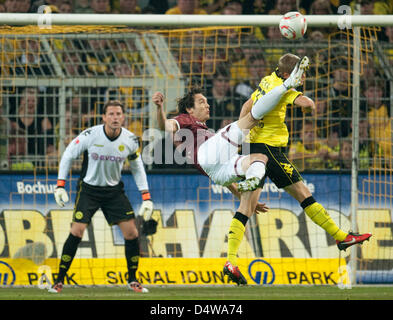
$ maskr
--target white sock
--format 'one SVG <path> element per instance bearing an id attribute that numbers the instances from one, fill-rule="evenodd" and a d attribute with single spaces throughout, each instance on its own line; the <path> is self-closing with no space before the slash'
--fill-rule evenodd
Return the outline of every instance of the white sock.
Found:
<path id="1" fill-rule="evenodd" d="M 249 167 L 246 172 L 246 179 L 249 179 L 255 177 L 262 179 L 265 174 L 266 168 L 265 163 L 261 161 L 257 160 L 258 161 L 254 161 Z"/>
<path id="2" fill-rule="evenodd" d="M 258 99 L 254 105 L 253 105 L 251 110 L 251 114 L 253 118 L 258 120 L 263 118 L 264 114 L 265 115 L 273 109 L 279 102 L 284 93 L 286 93 L 287 89 L 284 85 L 281 85 L 276 87 Z"/>

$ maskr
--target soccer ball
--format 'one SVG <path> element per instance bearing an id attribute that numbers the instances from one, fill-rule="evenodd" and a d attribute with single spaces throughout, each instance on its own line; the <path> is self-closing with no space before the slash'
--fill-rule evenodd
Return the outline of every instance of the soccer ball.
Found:
<path id="1" fill-rule="evenodd" d="M 281 18 L 279 26 L 281 34 L 286 38 L 292 40 L 298 39 L 302 37 L 305 33 L 307 28 L 307 23 L 305 18 L 301 13 L 294 11 L 293 12 L 289 12 L 287 13 Z"/>

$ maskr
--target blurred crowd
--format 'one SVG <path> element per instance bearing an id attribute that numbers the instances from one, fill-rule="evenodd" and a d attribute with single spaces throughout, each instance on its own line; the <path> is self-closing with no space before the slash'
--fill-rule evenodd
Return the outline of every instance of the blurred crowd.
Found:
<path id="1" fill-rule="evenodd" d="M 34 86 L 8 91 L 0 106 L 0 114 L 9 116 L 0 118 L 0 168 L 13 170 L 30 169 L 39 166 L 48 166 L 48 156 L 53 158 L 53 166 L 56 166 L 61 143 L 65 146 L 83 129 L 99 122 L 100 108 L 106 99 L 119 99 L 125 102 L 127 109 L 127 128 L 141 136 L 143 128 L 148 127 L 149 120 L 140 115 L 146 115 L 151 93 L 142 87 L 114 86 L 112 87 L 72 88 L 66 97 L 66 138 L 63 142 L 59 140 L 59 97 L 57 88 Z M 211 34 L 212 39 L 223 38 L 223 43 L 237 42 L 241 44 L 223 48 L 219 46 L 209 47 L 205 36 L 198 31 L 193 31 L 181 37 L 182 47 L 168 39 L 168 44 L 176 61 L 188 84 L 196 84 L 204 88 L 212 113 L 207 125 L 215 131 L 238 118 L 242 105 L 257 87 L 262 77 L 274 71 L 279 57 L 288 51 L 288 47 L 273 46 L 268 43 L 277 43 L 284 40 L 277 27 L 254 28 L 251 33 L 223 29 L 217 34 Z M 302 170 L 351 169 L 352 154 L 352 75 L 347 51 L 336 48 L 337 58 L 332 69 L 323 69 L 324 61 L 333 58 L 328 56 L 328 50 L 314 49 L 301 45 L 292 47 L 291 52 L 301 56 L 306 54 L 311 58 L 312 64 L 303 92 L 316 101 L 316 108 L 312 114 L 305 115 L 296 108 L 288 108 L 288 126 L 291 133 L 288 149 L 290 159 Z M 336 14 L 339 6 L 344 4 L 354 7 L 355 1 L 316 0 L 312 1 L 280 0 L 273 1 L 245 0 L 241 1 L 221 0 L 118 0 L 52 1 L 5 0 L 0 3 L 0 12 L 36 12 L 41 5 L 50 6 L 52 13 L 90 13 L 161 14 L 283 14 L 289 11 L 297 10 L 305 14 Z M 388 74 L 393 75 L 393 26 L 379 30 L 378 35 L 386 61 L 371 53 L 362 60 L 360 117 L 359 128 L 359 169 L 366 170 L 372 167 L 382 168 L 391 167 L 392 158 L 391 91 Z M 146 64 L 132 39 L 117 40 L 93 37 L 87 40 L 55 42 L 51 43 L 55 54 L 66 77 L 100 77 L 130 78 L 145 75 Z M 18 61 L 9 67 L 2 63 L 0 74 L 30 78 L 56 75 L 53 64 L 37 40 L 30 39 L 21 42 L 20 54 L 12 56 Z M 381 1 L 361 0 L 360 5 L 362 14 L 393 14 L 393 0 Z M 326 40 L 332 30 L 319 28 L 307 31 L 306 37 L 315 43 Z M 314 79 L 317 75 L 326 77 L 324 86 L 316 89 Z M 10 51 L 16 51 L 14 43 Z"/>

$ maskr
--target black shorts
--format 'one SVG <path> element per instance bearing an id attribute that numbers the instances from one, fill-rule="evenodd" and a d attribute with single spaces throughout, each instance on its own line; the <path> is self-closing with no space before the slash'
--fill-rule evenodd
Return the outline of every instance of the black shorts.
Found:
<path id="1" fill-rule="evenodd" d="M 93 216 L 98 209 L 101 208 L 108 224 L 113 225 L 119 222 L 135 218 L 134 211 L 124 191 L 124 185 L 121 181 L 117 186 L 109 187 L 92 186 L 81 181 L 79 181 L 78 186 L 77 193 L 73 215 L 73 222 L 77 222 L 89 224 Z"/>
<path id="2" fill-rule="evenodd" d="M 264 183 L 267 175 L 278 188 L 283 188 L 295 183 L 303 180 L 300 174 L 295 166 L 291 163 L 287 157 L 284 152 L 286 148 L 280 147 L 275 147 L 262 143 L 251 143 L 249 149 L 251 153 L 260 153 L 264 154 L 268 157 L 268 161 L 265 176 L 261 182 L 260 186 L 262 187 Z"/>

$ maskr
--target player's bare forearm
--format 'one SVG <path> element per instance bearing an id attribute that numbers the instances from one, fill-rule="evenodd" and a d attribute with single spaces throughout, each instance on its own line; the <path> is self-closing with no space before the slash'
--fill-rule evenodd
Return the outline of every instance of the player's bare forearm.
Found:
<path id="1" fill-rule="evenodd" d="M 168 120 L 165 113 L 163 105 L 164 101 L 164 96 L 163 94 L 159 92 L 155 92 L 152 97 L 152 100 L 157 107 L 157 121 L 159 129 L 165 131 L 174 132 L 176 131 L 176 127 L 173 120 Z"/>
<path id="2" fill-rule="evenodd" d="M 303 113 L 309 113 L 315 110 L 315 104 L 313 100 L 308 97 L 303 95 L 299 95 L 294 101 L 294 104 L 297 106 L 301 107 Z"/>
<path id="3" fill-rule="evenodd" d="M 253 104 L 253 100 L 251 98 L 249 99 L 243 104 L 240 114 L 239 119 L 243 118 L 246 115 L 250 112 Z"/>
<path id="4" fill-rule="evenodd" d="M 155 92 L 152 97 L 153 104 L 154 103 L 157 107 L 157 119 L 158 125 L 160 130 L 165 130 L 165 123 L 167 119 L 166 116 L 163 105 L 164 101 L 164 95 L 160 92 Z"/>

